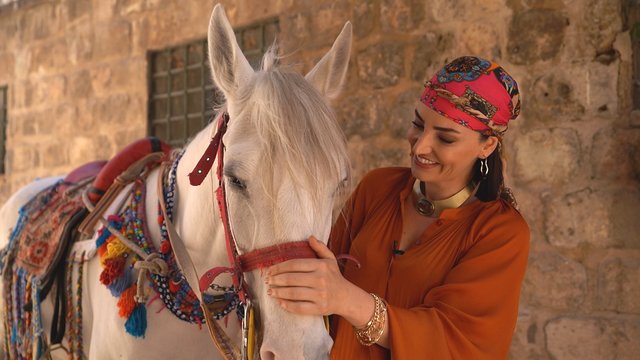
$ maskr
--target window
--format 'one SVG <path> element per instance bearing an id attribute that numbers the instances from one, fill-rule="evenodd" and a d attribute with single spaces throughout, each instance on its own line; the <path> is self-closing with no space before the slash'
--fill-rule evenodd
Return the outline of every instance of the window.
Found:
<path id="1" fill-rule="evenodd" d="M 150 53 L 150 86 L 149 109 L 149 134 L 158 137 L 173 146 L 183 146 L 189 138 L 197 133 L 212 120 L 214 106 L 219 105 L 222 101 L 222 95 L 214 89 L 209 71 L 206 39 L 189 43 L 155 52 Z M 239 44 L 245 55 L 254 68 L 258 66 L 264 53 L 273 42 L 278 31 L 278 25 L 277 18 L 269 21 L 234 30 Z"/>
<path id="2" fill-rule="evenodd" d="M 0 87 L 0 174 L 5 174 L 5 169 L 6 138 L 7 118 L 7 86 L 3 87 Z"/>
<path id="3" fill-rule="evenodd" d="M 638 1 L 630 0 L 632 1 L 627 0 L 622 5 L 627 8 L 623 11 L 625 26 L 629 30 L 632 44 L 633 82 L 633 110 L 640 110 L 640 6 Z"/>

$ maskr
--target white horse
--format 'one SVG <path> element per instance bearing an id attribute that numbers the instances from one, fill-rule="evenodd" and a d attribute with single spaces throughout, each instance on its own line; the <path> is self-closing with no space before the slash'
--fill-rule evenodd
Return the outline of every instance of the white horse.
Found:
<path id="1" fill-rule="evenodd" d="M 266 54 L 260 71 L 254 71 L 241 51 L 222 7 L 218 5 L 213 9 L 208 32 L 209 56 L 213 79 L 226 98 L 226 109 L 230 117 L 229 128 L 223 139 L 225 146 L 224 172 L 230 221 L 240 253 L 279 243 L 306 239 L 312 234 L 326 242 L 330 230 L 334 195 L 347 176 L 349 167 L 344 137 L 327 102 L 337 96 L 344 81 L 350 55 L 351 25 L 347 23 L 331 49 L 306 76 L 276 66 L 277 56 L 271 51 Z M 97 255 L 85 263 L 83 287 L 83 347 L 89 359 L 217 359 L 221 357 L 212 342 L 206 328 L 180 320 L 169 311 L 156 312 L 160 302 L 153 303 L 148 312 L 148 327 L 144 338 L 135 338 L 125 332 L 123 319 L 118 316 L 117 301 L 98 280 L 101 269 Z M 212 123 L 199 133 L 186 147 L 177 168 L 177 198 L 174 209 L 174 222 L 199 275 L 214 266 L 228 266 L 224 234 L 215 199 L 215 166 L 200 187 L 191 186 L 187 176 L 207 147 L 217 124 Z M 260 314 L 261 342 L 255 356 L 264 359 L 327 359 L 332 343 L 321 317 L 294 315 L 283 310 L 268 295 L 258 270 L 244 275 Z M 35 194 L 60 178 L 49 178 L 32 183 L 13 195 L 0 211 L 0 240 L 6 245 L 11 227 L 15 226 L 18 210 Z M 150 173 L 146 181 L 146 219 L 157 218 L 158 199 L 156 189 L 158 169 Z M 241 336 L 236 315 L 232 312 L 226 328 L 223 321 L 218 322 L 239 348 Z M 51 322 L 52 305 L 48 299 L 42 303 L 43 329 L 48 330 Z M 160 231 L 155 221 L 149 221 L 150 235 L 157 248 L 160 244 Z M 129 186 L 123 190 L 105 215 L 113 213 L 116 205 L 128 194 Z M 58 350 L 53 356 L 67 356 Z"/>

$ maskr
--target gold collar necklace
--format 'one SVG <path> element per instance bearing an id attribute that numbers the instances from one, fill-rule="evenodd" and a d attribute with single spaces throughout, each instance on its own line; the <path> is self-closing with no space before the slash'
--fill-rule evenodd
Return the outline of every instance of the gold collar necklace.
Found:
<path id="1" fill-rule="evenodd" d="M 422 192 L 420 179 L 416 179 L 413 188 L 413 195 L 412 197 L 414 206 L 418 213 L 424 216 L 431 217 L 439 217 L 444 209 L 460 207 L 472 195 L 474 188 L 471 183 L 455 194 L 448 198 L 441 200 L 430 200 L 425 197 Z"/>

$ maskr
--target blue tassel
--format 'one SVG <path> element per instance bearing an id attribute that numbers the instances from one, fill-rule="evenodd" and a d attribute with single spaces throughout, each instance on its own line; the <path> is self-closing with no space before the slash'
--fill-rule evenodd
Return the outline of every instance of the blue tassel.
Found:
<path id="1" fill-rule="evenodd" d="M 111 235 L 110 231 L 105 227 L 100 235 L 96 240 L 96 247 L 98 248 L 102 246 Z"/>
<path id="2" fill-rule="evenodd" d="M 122 274 L 117 278 L 112 281 L 107 287 L 111 293 L 113 297 L 119 298 L 123 291 L 130 287 L 132 282 L 131 281 L 132 276 L 131 275 L 131 270 L 127 265 Z"/>
<path id="3" fill-rule="evenodd" d="M 147 323 L 147 319 L 146 308 L 144 304 L 137 304 L 132 313 L 129 317 L 125 323 L 125 328 L 127 332 L 133 336 L 145 338 L 144 337 L 146 331 Z"/>

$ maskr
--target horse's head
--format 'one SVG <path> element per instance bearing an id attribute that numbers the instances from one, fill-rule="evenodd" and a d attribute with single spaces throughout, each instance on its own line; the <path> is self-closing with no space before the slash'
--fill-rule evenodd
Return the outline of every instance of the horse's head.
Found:
<path id="1" fill-rule="evenodd" d="M 231 227 L 240 253 L 276 244 L 307 239 L 311 234 L 326 242 L 330 229 L 334 196 L 347 177 L 349 169 L 345 139 L 326 100 L 336 97 L 345 78 L 350 55 L 351 39 L 351 25 L 347 23 L 331 49 L 306 76 L 276 66 L 277 58 L 274 50 L 266 53 L 260 71 L 254 71 L 238 46 L 234 33 L 221 6 L 216 6 L 211 17 L 208 36 L 210 64 L 214 81 L 225 96 L 230 117 L 229 128 L 225 136 L 224 175 Z M 268 296 L 259 270 L 245 275 L 250 291 L 258 305 L 262 326 L 262 341 L 259 352 L 263 359 L 283 358 L 326 359 L 332 343 L 320 317 L 297 316 L 284 311 Z"/>

